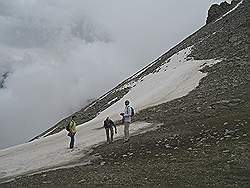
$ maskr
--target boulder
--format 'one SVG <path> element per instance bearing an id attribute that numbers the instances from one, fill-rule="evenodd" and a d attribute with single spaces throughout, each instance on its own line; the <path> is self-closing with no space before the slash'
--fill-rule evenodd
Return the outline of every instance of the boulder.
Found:
<path id="1" fill-rule="evenodd" d="M 221 3 L 222 4 L 214 4 L 209 8 L 208 12 L 207 21 L 206 19 L 206 24 L 208 24 L 217 20 L 218 19 L 233 8 L 241 1 L 237 0 L 233 0 L 230 5 L 227 1 L 226 3 L 226 1 Z"/>

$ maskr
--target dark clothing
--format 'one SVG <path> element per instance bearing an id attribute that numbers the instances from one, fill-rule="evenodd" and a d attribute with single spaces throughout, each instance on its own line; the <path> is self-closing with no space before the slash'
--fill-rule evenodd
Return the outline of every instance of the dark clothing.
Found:
<path id="1" fill-rule="evenodd" d="M 70 147 L 69 145 L 70 149 L 73 149 L 74 147 L 75 137 L 74 137 L 76 133 L 76 122 L 72 119 L 74 118 L 72 118 L 69 125 L 68 135 L 70 138 Z"/>
<path id="2" fill-rule="evenodd" d="M 68 135 L 71 139 L 70 142 L 70 149 L 73 149 L 75 140 L 74 135 L 75 137 L 75 133 L 73 133 L 69 132 Z"/>
<path id="3" fill-rule="evenodd" d="M 110 119 L 107 120 L 107 118 L 104 122 L 104 128 L 106 129 L 107 128 L 111 128 L 115 127 L 115 131 L 116 129 L 116 127 L 114 122 Z"/>
<path id="4" fill-rule="evenodd" d="M 106 128 L 106 130 L 107 142 L 112 142 L 113 141 L 113 137 L 114 133 L 113 128 Z M 111 138 L 109 138 L 109 130 L 111 134 Z"/>
<path id="5" fill-rule="evenodd" d="M 113 140 L 114 130 L 113 132 L 113 127 L 115 128 L 115 132 L 117 132 L 117 130 L 114 122 L 110 119 L 107 120 L 107 118 L 104 122 L 104 127 L 106 130 L 107 142 L 112 142 Z M 109 135 L 109 131 L 110 133 L 110 138 Z"/>

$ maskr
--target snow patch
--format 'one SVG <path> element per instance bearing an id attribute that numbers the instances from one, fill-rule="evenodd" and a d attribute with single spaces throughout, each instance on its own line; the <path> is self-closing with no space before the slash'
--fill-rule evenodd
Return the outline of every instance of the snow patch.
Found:
<path id="1" fill-rule="evenodd" d="M 66 165 L 71 162 L 79 159 L 83 156 L 87 154 L 91 147 L 99 143 L 105 142 L 106 140 L 105 129 L 98 129 L 103 126 L 103 119 L 95 118 L 94 121 L 88 122 L 81 126 L 77 127 L 76 142 L 75 148 L 72 150 L 68 148 L 69 142 L 69 137 L 67 137 L 67 132 L 68 131 L 64 130 L 59 133 L 43 138 L 32 141 L 34 142 L 27 143 L 2 150 L 0 150 L 0 179 L 4 178 L 8 178 L 26 173 L 32 173 L 39 170 L 39 171 L 57 166 L 61 166 Z M 137 122 L 132 124 L 131 125 L 130 130 L 132 134 L 136 134 L 141 131 L 145 131 L 147 127 L 150 129 L 151 124 L 144 122 Z M 118 134 L 113 135 L 115 139 L 119 139 L 123 137 L 123 126 L 117 126 Z"/>
<path id="2" fill-rule="evenodd" d="M 106 117 L 109 117 L 115 121 L 121 119 L 120 114 L 124 108 L 124 100 L 131 100 L 131 104 L 137 112 L 142 109 L 176 99 L 186 95 L 196 87 L 198 86 L 201 79 L 207 75 L 199 70 L 208 65 L 211 66 L 219 62 L 219 60 L 194 60 L 188 57 L 191 53 L 192 47 L 189 47 L 175 54 L 153 74 L 146 75 L 141 81 L 133 82 L 133 86 L 127 94 L 121 99 L 102 112 L 95 118 L 77 127 L 76 142 L 76 148 L 73 150 L 68 149 L 69 139 L 66 130 L 64 130 L 54 135 L 39 139 L 32 142 L 16 146 L 2 150 L 0 150 L 0 179 L 23 174 L 23 173 L 32 172 L 44 169 L 52 168 L 56 166 L 65 165 L 82 157 L 95 145 L 104 142 L 106 138 L 105 131 L 101 128 Z M 143 122 L 137 122 L 130 125 L 130 133 L 136 133 L 146 131 L 152 128 L 151 124 Z M 123 137 L 123 126 L 118 126 L 118 134 L 114 137 L 118 139 Z"/>
<path id="3" fill-rule="evenodd" d="M 118 97 L 115 97 L 115 98 L 108 102 L 108 104 L 110 104 L 118 99 Z"/>

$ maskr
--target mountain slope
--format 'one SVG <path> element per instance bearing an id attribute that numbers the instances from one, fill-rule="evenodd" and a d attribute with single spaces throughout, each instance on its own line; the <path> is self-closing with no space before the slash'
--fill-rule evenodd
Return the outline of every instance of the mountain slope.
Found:
<path id="1" fill-rule="evenodd" d="M 212 66 L 220 61 L 216 60 L 195 60 L 187 57 L 191 53 L 192 47 L 189 47 L 175 54 L 168 59 L 165 64 L 159 67 L 155 73 L 148 74 L 141 80 L 122 86 L 125 88 L 131 88 L 129 92 L 120 100 L 102 112 L 95 118 L 88 122 L 78 126 L 77 143 L 78 149 L 72 153 L 67 151 L 67 138 L 65 138 L 66 132 L 65 130 L 55 135 L 45 138 L 36 140 L 36 141 L 0 151 L 1 159 L 1 168 L 0 172 L 3 179 L 4 178 L 51 167 L 64 164 L 82 157 L 81 153 L 86 151 L 88 148 L 105 140 L 105 136 L 101 129 L 104 119 L 108 116 L 115 120 L 120 120 L 120 115 L 119 114 L 123 109 L 125 99 L 131 99 L 133 106 L 137 111 L 181 97 L 187 94 L 199 84 L 200 79 L 207 75 L 199 71 L 206 66 Z M 148 126 L 148 123 L 136 123 L 130 127 L 135 130 Z M 121 127 L 119 127 L 119 133 L 122 133 Z M 9 163 L 8 160 L 16 161 Z M 124 88 L 120 88 L 117 90 L 121 90 Z M 49 159 L 53 156 L 53 160 Z M 21 167 L 25 165 L 25 169 Z"/>
<path id="2" fill-rule="evenodd" d="M 234 39 L 238 36 L 234 36 L 230 39 L 233 42 L 226 43 L 229 37 L 227 32 L 223 27 L 227 22 L 228 18 L 224 18 L 223 20 L 219 20 L 213 23 L 207 25 L 202 28 L 190 36 L 173 48 L 154 61 L 146 67 L 138 72 L 137 73 L 121 83 L 110 91 L 105 94 L 89 105 L 74 114 L 77 116 L 77 123 L 81 124 L 90 120 L 94 118 L 99 113 L 121 99 L 124 95 L 128 93 L 135 82 L 142 79 L 148 74 L 153 73 L 173 55 L 178 52 L 186 48 L 195 44 L 195 47 L 202 47 L 203 51 L 199 54 L 196 55 L 196 58 L 201 59 L 211 59 L 215 58 L 217 59 L 229 57 L 230 58 L 234 57 L 236 51 L 244 49 L 236 49 L 247 44 L 237 45 L 230 45 L 236 40 L 243 41 L 246 39 Z M 64 119 L 54 126 L 39 135 L 31 140 L 31 141 L 37 138 L 50 135 L 58 132 L 63 130 L 70 118 L 70 117 Z M 217 52 L 210 48 L 215 46 L 221 51 Z M 209 47 L 203 40 L 209 41 Z M 213 41 L 213 45 L 209 39 L 210 37 Z M 242 20 L 243 23 L 246 23 L 246 20 Z M 218 47 L 216 43 L 218 38 Z M 234 28 L 232 28 L 226 28 L 230 30 Z M 235 27 L 235 22 L 232 27 Z M 235 3 L 231 3 L 235 6 Z M 247 27 L 243 25 L 242 27 Z M 222 36 L 224 38 L 219 38 Z M 220 45 L 225 45 L 223 47 Z"/>
<path id="3" fill-rule="evenodd" d="M 26 169 L 29 163 L 52 158 L 62 155 L 54 160 L 49 165 L 58 165 L 54 162 L 68 162 L 79 158 L 79 162 L 87 162 L 91 165 L 83 165 L 43 172 L 30 176 L 23 176 L 3 186 L 11 186 L 62 185 L 76 186 L 87 185 L 130 185 L 197 186 L 234 186 L 247 187 L 250 182 L 248 175 L 250 169 L 249 164 L 249 146 L 248 142 L 249 130 L 249 70 L 247 26 L 249 19 L 247 12 L 247 1 L 243 1 L 234 9 L 214 22 L 208 24 L 176 46 L 147 67 L 119 85 L 96 101 L 88 107 L 77 113 L 78 121 L 86 121 L 88 116 L 95 117 L 98 112 L 103 111 L 94 120 L 79 126 L 78 149 L 71 154 L 65 154 L 64 149 L 67 143 L 64 131 L 46 138 L 40 139 L 25 145 L 5 150 L 0 152 L 1 161 L 5 164 L 8 157 L 3 156 L 10 152 L 14 152 L 10 155 L 17 155 L 16 162 L 13 166 L 6 165 L 1 172 L 1 177 L 26 172 L 19 169 L 23 163 L 17 154 L 18 147 L 22 153 L 31 152 L 30 146 L 41 155 L 44 151 L 36 149 L 36 145 L 48 147 L 47 141 L 57 145 L 46 149 L 47 153 L 42 160 L 34 157 L 25 164 Z M 88 147 L 105 139 L 103 130 L 97 129 L 108 114 L 114 119 L 118 119 L 123 106 L 123 100 L 130 98 L 136 110 L 135 123 L 131 127 L 135 132 L 139 128 L 158 128 L 152 131 L 132 137 L 130 143 L 124 144 L 119 139 L 111 145 L 104 145 L 96 146 L 91 154 L 85 155 Z M 51 132 L 58 132 L 63 128 L 63 122 Z M 40 168 L 32 164 L 30 170 Z M 53 154 L 52 150 L 61 151 Z"/>

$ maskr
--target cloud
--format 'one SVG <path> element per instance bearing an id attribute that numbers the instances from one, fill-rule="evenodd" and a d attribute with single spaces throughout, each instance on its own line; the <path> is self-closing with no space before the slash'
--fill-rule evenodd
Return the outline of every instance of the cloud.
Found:
<path id="1" fill-rule="evenodd" d="M 89 98 L 97 97 L 117 84 L 117 83 L 152 61 L 161 54 L 197 29 L 205 22 L 206 12 L 211 1 L 192 0 L 188 1 L 158 0 L 137 0 L 133 1 L 113 0 L 106 1 L 90 0 L 24 0 L 18 0 L 6 1 L 2 0 L 0 4 L 0 83 L 4 87 L 0 89 L 0 148 L 24 142 L 51 126 L 61 119 L 84 106 Z M 194 6 L 196 11 L 193 11 Z"/>

